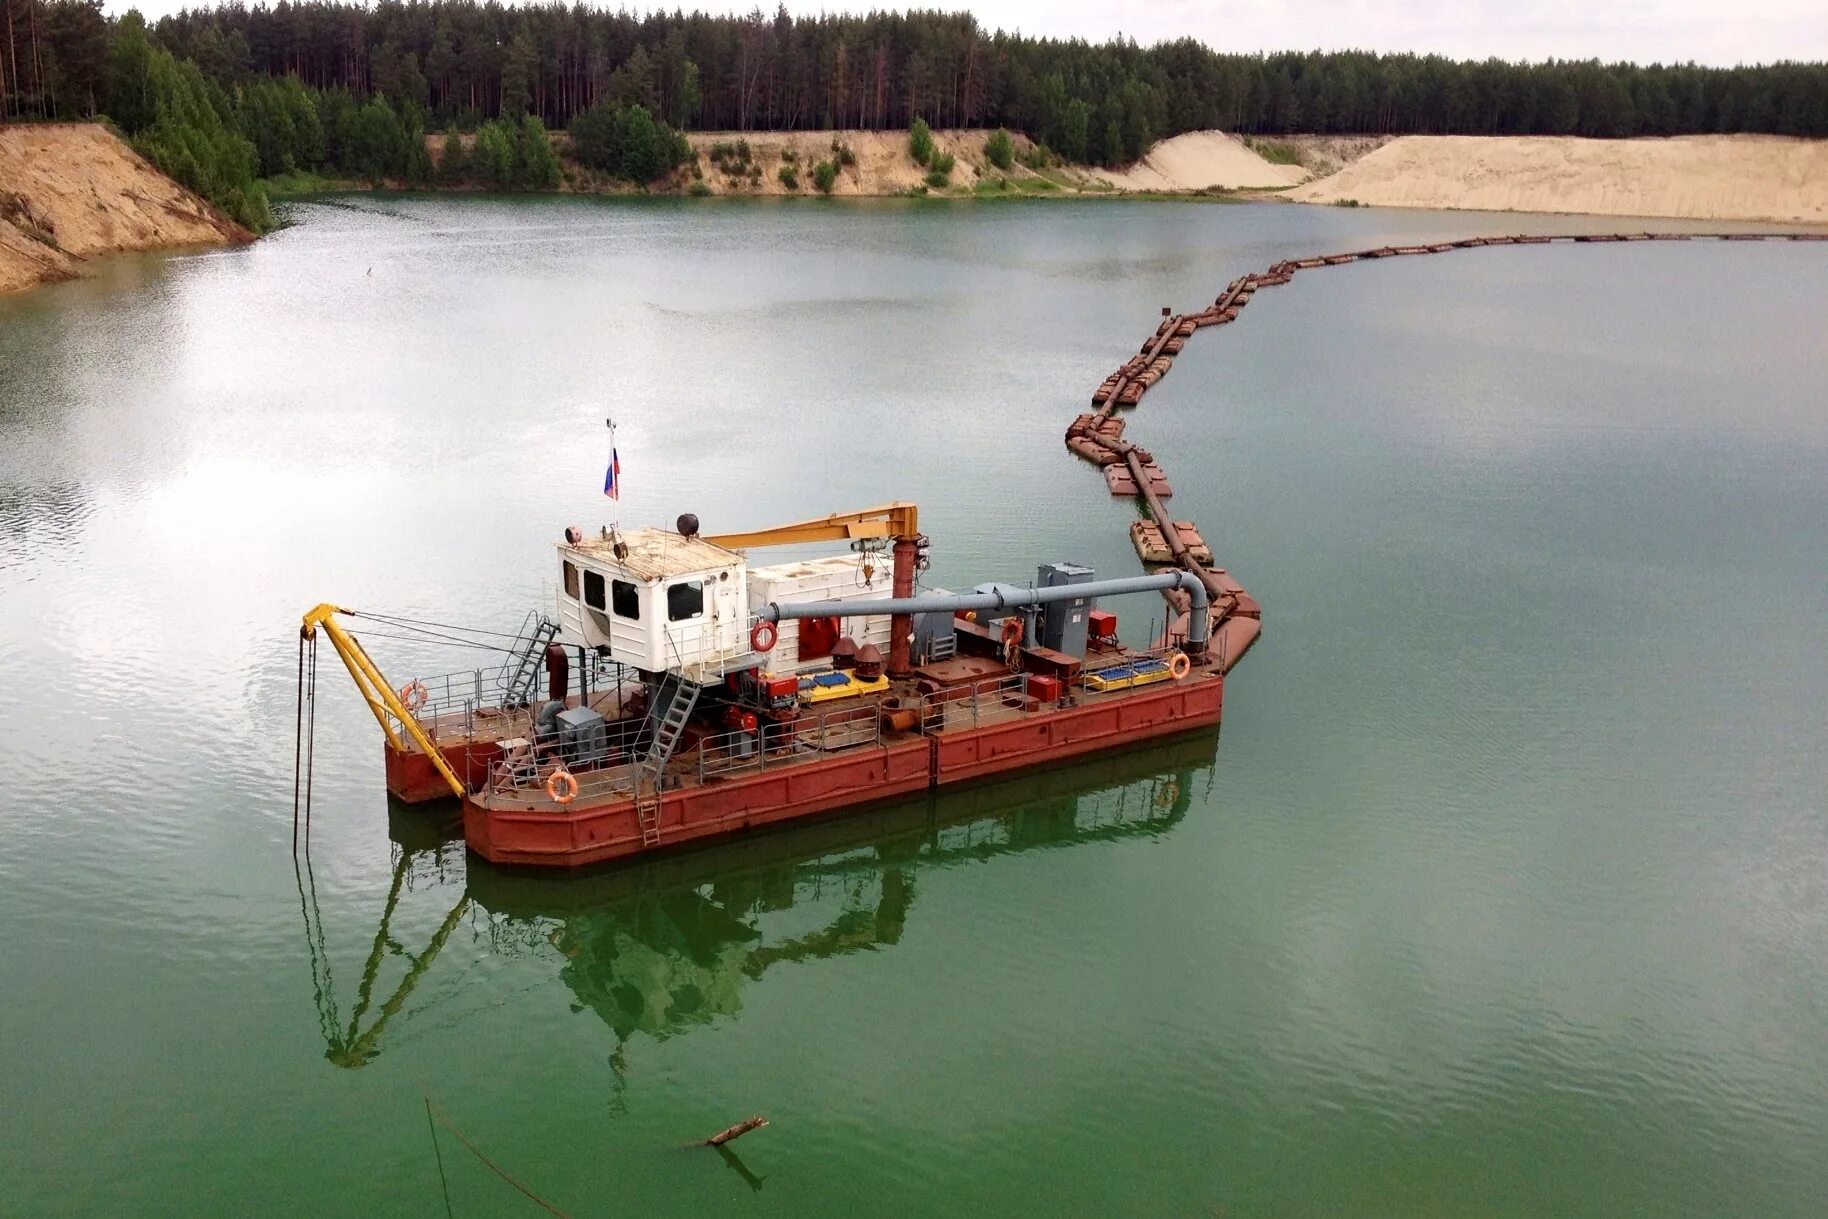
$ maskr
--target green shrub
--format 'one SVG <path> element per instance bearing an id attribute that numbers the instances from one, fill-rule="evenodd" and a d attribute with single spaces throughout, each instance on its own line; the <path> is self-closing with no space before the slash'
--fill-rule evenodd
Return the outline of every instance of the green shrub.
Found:
<path id="1" fill-rule="evenodd" d="M 688 194 L 693 197 L 703 197 L 711 195 L 712 191 L 709 185 L 701 179 L 693 182 L 688 191 Z"/>
<path id="2" fill-rule="evenodd" d="M 956 165 L 955 157 L 951 154 L 940 151 L 936 149 L 929 163 L 930 169 L 944 178 L 950 176 Z"/>
<path id="3" fill-rule="evenodd" d="M 692 157 L 691 147 L 684 137 L 656 119 L 641 105 L 625 106 L 613 103 L 598 103 L 579 113 L 571 122 L 572 154 L 585 167 L 641 183 L 653 182 Z M 712 146 L 712 164 L 718 164 L 720 144 Z"/>
<path id="4" fill-rule="evenodd" d="M 561 179 L 560 164 L 551 146 L 549 136 L 541 119 L 528 114 L 521 121 L 517 135 L 516 161 L 519 188 L 528 190 L 545 191 L 556 189 Z"/>
<path id="5" fill-rule="evenodd" d="M 949 180 L 947 175 L 936 170 L 932 170 L 926 175 L 925 182 L 928 187 L 935 189 L 945 188 Z"/>
<path id="6" fill-rule="evenodd" d="M 791 164 L 782 164 L 779 169 L 777 175 L 779 181 L 788 190 L 799 190 L 799 184 L 798 172 Z"/>
<path id="7" fill-rule="evenodd" d="M 854 167 L 857 163 L 855 154 L 849 145 L 834 137 L 831 144 L 831 150 L 834 162 L 841 167 Z"/>
<path id="8" fill-rule="evenodd" d="M 1014 148 L 1012 138 L 1006 129 L 999 128 L 987 138 L 984 149 L 987 159 L 996 167 L 1003 170 L 1011 169 L 1014 159 Z"/>
<path id="9" fill-rule="evenodd" d="M 515 145 L 518 125 L 501 120 L 484 123 L 478 130 L 471 151 L 472 172 L 477 181 L 486 188 L 499 191 L 510 190 L 514 185 Z"/>
<path id="10" fill-rule="evenodd" d="M 1047 169 L 1051 166 L 1053 159 L 1052 153 L 1045 145 L 1036 143 L 1019 153 L 1017 159 L 1024 167 L 1037 172 Z"/>
<path id="11" fill-rule="evenodd" d="M 446 129 L 442 145 L 438 167 L 440 179 L 447 184 L 456 185 L 466 180 L 470 172 L 470 159 L 461 135 L 455 125 Z"/>
<path id="12" fill-rule="evenodd" d="M 837 166 L 829 160 L 823 160 L 816 165 L 813 172 L 813 179 L 816 189 L 823 194 L 831 195 L 837 176 Z"/>
<path id="13" fill-rule="evenodd" d="M 910 125 L 909 144 L 910 155 L 916 164 L 928 165 L 934 153 L 935 145 L 930 128 L 924 120 L 916 117 Z"/>

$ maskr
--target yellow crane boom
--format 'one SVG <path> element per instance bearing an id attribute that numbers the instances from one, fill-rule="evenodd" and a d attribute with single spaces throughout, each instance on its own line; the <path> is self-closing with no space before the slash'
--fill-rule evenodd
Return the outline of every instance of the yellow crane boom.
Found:
<path id="1" fill-rule="evenodd" d="M 707 535 L 703 540 L 728 549 L 743 549 L 819 542 L 876 538 L 913 539 L 919 536 L 917 505 L 898 501 L 889 504 L 748 532 Z"/>
<path id="2" fill-rule="evenodd" d="M 463 797 L 465 787 L 413 714 L 405 705 L 360 643 L 335 620 L 336 615 L 349 612 L 324 602 L 304 615 L 301 626 L 301 638 L 312 639 L 320 627 L 330 640 L 391 746 L 398 750 L 404 748 L 392 724 L 397 721 L 412 742 L 425 753 L 455 796 Z"/>

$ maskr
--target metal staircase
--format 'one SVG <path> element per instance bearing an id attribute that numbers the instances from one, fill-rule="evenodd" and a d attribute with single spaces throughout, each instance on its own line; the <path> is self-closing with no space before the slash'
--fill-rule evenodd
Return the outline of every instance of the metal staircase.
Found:
<path id="1" fill-rule="evenodd" d="M 650 735 L 647 749 L 636 766 L 635 807 L 644 845 L 651 846 L 659 841 L 659 824 L 665 769 L 676 750 L 702 690 L 702 686 L 677 672 L 667 672 L 655 687 L 647 714 Z"/>
<path id="2" fill-rule="evenodd" d="M 510 707 L 529 706 L 544 660 L 545 649 L 556 638 L 559 628 L 556 622 L 537 611 L 530 611 L 519 630 L 511 647 L 511 657 L 502 670 L 500 684 L 505 705 Z"/>

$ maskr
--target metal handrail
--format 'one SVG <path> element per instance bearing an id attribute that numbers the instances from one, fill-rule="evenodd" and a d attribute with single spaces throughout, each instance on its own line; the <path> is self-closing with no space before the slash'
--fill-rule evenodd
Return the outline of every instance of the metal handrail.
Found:
<path id="1" fill-rule="evenodd" d="M 1026 675 L 1018 673 L 961 686 L 949 687 L 921 697 L 920 730 L 926 734 L 934 734 L 956 726 L 952 721 L 968 713 L 970 727 L 1013 718 L 1021 714 L 1021 700 L 1026 688 Z M 1017 706 L 1009 706 L 1012 697 Z"/>
<path id="2" fill-rule="evenodd" d="M 784 724 L 763 723 L 757 730 L 735 730 L 701 739 L 695 748 L 700 782 L 754 770 L 759 772 L 806 754 L 826 753 L 880 743 L 882 719 L 879 706 L 837 708 L 814 717 L 803 717 Z"/>
<path id="3" fill-rule="evenodd" d="M 512 798 L 525 797 L 531 802 L 546 805 L 553 804 L 543 788 L 555 768 L 551 759 L 540 759 L 530 754 L 500 759 L 490 767 L 488 791 L 495 796 Z M 594 769 L 566 769 L 578 785 L 576 799 L 594 801 L 602 799 L 633 796 L 636 786 L 636 771 L 634 763 L 621 763 L 607 767 Z"/>
<path id="4" fill-rule="evenodd" d="M 539 697 L 523 707 L 504 705 L 499 694 L 514 662 L 510 660 L 498 666 L 477 668 L 415 678 L 414 682 L 425 689 L 425 699 L 413 716 L 428 736 L 435 740 L 455 735 L 471 736 L 478 716 L 492 714 L 504 718 L 511 727 L 516 719 L 525 719 L 527 734 L 531 734 L 539 706 L 548 700 Z M 610 688 L 604 678 L 606 671 L 614 669 L 614 683 L 619 699 L 628 669 L 622 664 L 594 656 L 588 671 L 572 665 L 568 674 L 567 697 L 584 698 L 587 688 L 593 697 Z"/>
<path id="5" fill-rule="evenodd" d="M 606 753 L 609 758 L 618 760 L 599 763 L 586 763 L 566 756 L 562 746 L 548 746 L 529 753 L 497 760 L 490 769 L 490 785 L 497 790 L 513 787 L 542 786 L 554 766 L 562 766 L 584 785 L 586 777 L 632 765 L 637 761 L 635 746 L 644 728 L 644 723 L 638 719 L 608 723 L 606 727 Z"/>

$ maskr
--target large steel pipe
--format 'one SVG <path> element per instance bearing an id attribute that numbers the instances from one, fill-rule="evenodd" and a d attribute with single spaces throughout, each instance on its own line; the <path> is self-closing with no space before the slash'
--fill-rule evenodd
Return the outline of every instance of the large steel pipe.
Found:
<path id="1" fill-rule="evenodd" d="M 880 601 L 852 602 L 770 603 L 756 610 L 756 617 L 774 624 L 786 619 L 891 615 L 901 617 L 922 613 L 1026 608 L 1087 597 L 1104 597 L 1179 588 L 1188 592 L 1191 602 L 1187 651 L 1196 656 L 1204 653 L 1209 633 L 1209 592 L 1199 578 L 1186 570 L 1142 576 L 1102 580 L 1063 586 L 1023 589 L 1008 587 L 985 593 L 932 593 Z"/>

